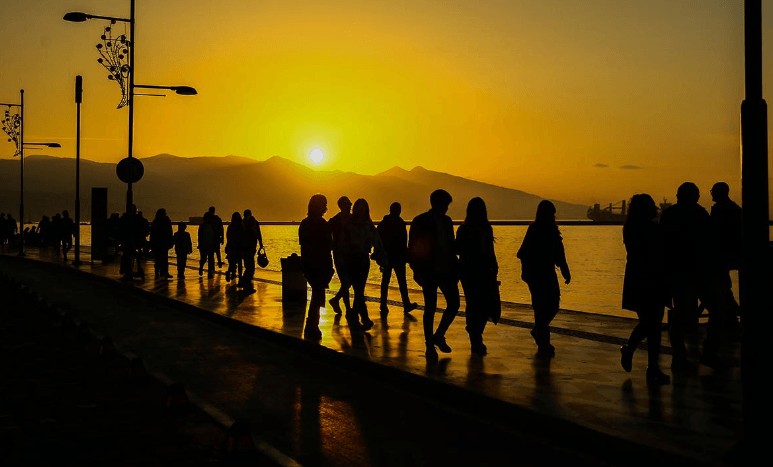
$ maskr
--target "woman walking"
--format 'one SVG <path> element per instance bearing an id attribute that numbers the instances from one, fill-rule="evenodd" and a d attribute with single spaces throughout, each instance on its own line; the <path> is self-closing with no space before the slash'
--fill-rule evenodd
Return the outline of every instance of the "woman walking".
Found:
<path id="1" fill-rule="evenodd" d="M 497 277 L 498 265 L 494 249 L 493 229 L 487 217 L 487 210 L 484 200 L 478 196 L 469 201 L 464 222 L 457 230 L 456 239 L 459 256 L 460 277 L 465 296 L 466 308 L 466 329 L 469 336 L 472 352 L 482 356 L 487 354 L 487 348 L 483 342 L 483 331 L 489 318 L 496 323 L 500 316 L 500 308 Z"/>
<path id="2" fill-rule="evenodd" d="M 562 237 L 555 220 L 556 208 L 550 200 L 542 200 L 538 205 L 534 222 L 530 224 L 517 255 L 522 265 L 522 280 L 527 283 L 531 295 L 534 314 L 534 327 L 530 333 L 538 347 L 538 357 L 551 357 L 555 355 L 555 348 L 550 342 L 550 331 L 549 326 L 559 310 L 560 292 L 556 268 L 559 268 L 566 284 L 570 284 L 571 276 L 566 259 Z"/>
<path id="3" fill-rule="evenodd" d="M 307 217 L 301 221 L 298 233 L 301 251 L 302 271 L 312 290 L 305 327 L 303 333 L 304 338 L 317 341 L 321 340 L 322 334 L 319 328 L 320 309 L 325 303 L 325 291 L 333 275 L 332 244 L 330 228 L 323 216 L 327 209 L 327 198 L 321 194 L 315 194 L 309 199 Z"/>
<path id="4" fill-rule="evenodd" d="M 654 199 L 648 194 L 635 194 L 631 199 L 628 214 L 623 229 L 623 239 L 627 254 L 622 297 L 622 308 L 636 312 L 639 321 L 632 331 L 627 343 L 621 347 L 621 365 L 626 372 L 632 371 L 632 358 L 635 350 L 643 340 L 647 338 L 648 364 L 646 372 L 646 383 L 653 385 L 661 385 L 670 383 L 670 377 L 661 371 L 659 361 L 661 342 L 661 326 L 664 314 L 664 309 L 669 299 L 665 278 L 663 239 L 660 225 L 656 222 L 657 208 Z"/>
<path id="5" fill-rule="evenodd" d="M 352 210 L 351 219 L 347 227 L 348 269 L 354 294 L 353 306 L 353 316 L 347 318 L 352 329 L 361 329 L 366 331 L 372 328 L 374 323 L 369 317 L 365 297 L 365 287 L 369 272 L 371 260 L 371 252 L 373 252 L 373 257 L 379 265 L 386 265 L 387 258 L 378 232 L 370 216 L 369 205 L 365 199 L 360 198 L 355 201 Z"/>

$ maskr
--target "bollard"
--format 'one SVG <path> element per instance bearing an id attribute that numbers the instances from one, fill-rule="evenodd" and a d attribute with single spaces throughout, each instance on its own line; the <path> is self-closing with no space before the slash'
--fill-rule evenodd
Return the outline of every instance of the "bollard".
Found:
<path id="1" fill-rule="evenodd" d="M 248 453 L 255 452 L 256 448 L 247 422 L 242 420 L 237 420 L 227 429 L 226 438 L 224 442 L 224 450 L 227 454 L 234 455 L 238 455 Z"/>
<path id="2" fill-rule="evenodd" d="M 184 412 L 190 408 L 190 402 L 186 392 L 182 383 L 172 383 L 167 388 L 164 403 L 166 409 L 176 413 Z"/>
<path id="3" fill-rule="evenodd" d="M 307 298 L 307 287 L 306 280 L 303 274 L 301 259 L 295 252 L 288 257 L 280 258 L 282 278 L 282 302 L 305 302 Z"/>

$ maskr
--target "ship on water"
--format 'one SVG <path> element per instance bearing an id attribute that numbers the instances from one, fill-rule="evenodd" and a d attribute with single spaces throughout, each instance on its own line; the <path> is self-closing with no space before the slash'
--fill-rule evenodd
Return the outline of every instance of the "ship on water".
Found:
<path id="1" fill-rule="evenodd" d="M 609 224 L 618 224 L 622 225 L 625 221 L 627 216 L 627 200 L 622 200 L 617 203 L 611 203 L 603 207 L 598 203 L 588 208 L 587 215 L 588 218 L 596 223 Z M 665 199 L 659 204 L 658 216 L 666 208 L 672 205 Z"/>

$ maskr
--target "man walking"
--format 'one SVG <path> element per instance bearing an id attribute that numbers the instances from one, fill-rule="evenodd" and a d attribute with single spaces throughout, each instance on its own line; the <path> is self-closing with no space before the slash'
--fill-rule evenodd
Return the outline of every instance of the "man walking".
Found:
<path id="1" fill-rule="evenodd" d="M 388 264 L 381 268 L 382 276 L 380 295 L 380 310 L 382 318 L 386 317 L 389 311 L 387 304 L 387 300 L 390 282 L 393 270 L 397 280 L 404 312 L 408 313 L 417 308 L 418 304 L 410 302 L 407 285 L 406 274 L 407 250 L 407 233 L 406 222 L 400 217 L 401 211 L 401 204 L 394 201 L 390 206 L 390 213 L 385 215 L 377 227 L 382 243 L 387 254 Z"/>

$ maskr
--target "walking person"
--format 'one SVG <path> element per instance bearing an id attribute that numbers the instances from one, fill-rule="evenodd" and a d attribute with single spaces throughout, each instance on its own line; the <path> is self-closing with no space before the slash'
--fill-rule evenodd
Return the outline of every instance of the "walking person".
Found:
<path id="1" fill-rule="evenodd" d="M 670 377 L 662 372 L 659 362 L 661 345 L 661 328 L 665 307 L 669 301 L 665 275 L 663 240 L 661 226 L 656 222 L 657 208 L 655 201 L 649 194 L 634 194 L 630 201 L 629 208 L 623 230 L 623 240 L 627 254 L 622 296 L 622 308 L 637 313 L 638 321 L 627 341 L 621 348 L 621 365 L 626 372 L 632 372 L 632 359 L 636 349 L 645 338 L 647 342 L 648 362 L 646 372 L 646 382 L 651 385 L 661 385 L 670 383 Z"/>
<path id="2" fill-rule="evenodd" d="M 301 252 L 302 271 L 312 291 L 305 326 L 303 333 L 304 338 L 317 341 L 321 340 L 322 334 L 319 328 L 320 309 L 325 303 L 325 290 L 333 276 L 332 241 L 330 226 L 323 216 L 327 209 L 327 198 L 321 194 L 315 194 L 309 199 L 307 217 L 302 220 L 299 227 L 298 235 Z"/>
<path id="3" fill-rule="evenodd" d="M 76 227 L 74 221 L 70 216 L 68 210 L 62 211 L 61 226 L 61 237 L 63 262 L 68 262 L 67 254 L 71 249 L 73 245 L 73 239 Z"/>
<path id="4" fill-rule="evenodd" d="M 337 202 L 340 212 L 333 216 L 329 222 L 333 248 L 333 255 L 335 266 L 335 272 L 338 277 L 340 284 L 339 289 L 329 302 L 335 313 L 339 316 L 342 312 L 340 301 L 343 300 L 345 312 L 348 320 L 350 317 L 352 322 L 358 322 L 357 314 L 352 312 L 349 290 L 351 287 L 351 281 L 348 266 L 349 262 L 346 233 L 346 229 L 351 218 L 351 213 L 352 203 L 349 198 L 345 196 L 341 196 Z"/>
<path id="5" fill-rule="evenodd" d="M 711 263 L 714 259 L 710 241 L 710 217 L 706 209 L 698 204 L 700 193 L 698 187 L 693 182 L 684 182 L 678 187 L 676 196 L 677 202 L 662 211 L 659 224 L 663 227 L 666 271 L 669 289 L 673 302 L 673 307 L 668 313 L 669 336 L 672 350 L 672 369 L 684 369 L 693 367 L 687 356 L 686 338 L 687 334 L 696 334 L 698 330 L 699 302 L 708 309 L 710 314 L 716 311 L 716 307 L 712 302 L 712 291 L 710 270 L 714 267 Z"/>
<path id="6" fill-rule="evenodd" d="M 483 356 L 487 354 L 487 348 L 483 342 L 483 333 L 487 322 L 490 318 L 494 323 L 498 322 L 501 311 L 498 292 L 498 263 L 495 255 L 493 229 L 488 219 L 486 204 L 482 198 L 476 197 L 469 201 L 464 222 L 457 228 L 456 241 L 459 257 L 459 273 L 465 297 L 466 330 L 469 336 L 472 353 Z"/>
<path id="7" fill-rule="evenodd" d="M 253 284 L 253 280 L 255 269 L 255 258 L 258 248 L 263 248 L 263 240 L 259 222 L 253 215 L 251 210 L 247 209 L 244 212 L 243 224 L 244 228 L 244 248 L 243 252 L 244 272 L 239 284 L 245 292 L 256 292 Z"/>
<path id="8" fill-rule="evenodd" d="M 216 230 L 219 242 L 215 249 L 215 256 L 217 263 L 217 268 L 222 268 L 223 265 L 220 248 L 220 245 L 224 243 L 224 231 L 223 222 L 221 218 L 216 213 L 216 209 L 213 205 L 208 208 L 208 212 L 211 217 Z"/>
<path id="9" fill-rule="evenodd" d="M 242 265 L 245 246 L 245 235 L 242 215 L 238 212 L 233 212 L 230 223 L 226 230 L 226 243 L 225 247 L 226 259 L 228 262 L 228 268 L 226 272 L 226 281 L 229 282 L 237 278 L 241 278 L 243 270 Z"/>
<path id="10" fill-rule="evenodd" d="M 538 205 L 534 221 L 529 226 L 517 254 L 517 258 L 521 261 L 522 271 L 521 278 L 528 286 L 531 296 L 534 315 L 534 326 L 531 333 L 538 348 L 538 357 L 551 357 L 555 355 L 555 349 L 551 342 L 550 330 L 549 326 L 559 310 L 560 296 L 560 288 L 556 271 L 558 266 L 566 284 L 570 284 L 571 276 L 566 259 L 562 237 L 555 220 L 556 208 L 550 200 L 542 200 Z"/>
<path id="11" fill-rule="evenodd" d="M 351 329 L 369 330 L 373 327 L 374 323 L 369 316 L 365 299 L 365 287 L 369 272 L 372 252 L 374 260 L 381 266 L 387 266 L 388 259 L 385 252 L 378 231 L 371 220 L 368 202 L 361 198 L 356 200 L 353 206 L 351 218 L 347 228 L 348 267 L 354 295 L 353 307 L 353 313 L 360 317 L 357 321 L 352 317 L 347 316 Z"/>
<path id="12" fill-rule="evenodd" d="M 430 210 L 417 216 L 412 222 L 409 232 L 408 245 L 409 264 L 414 274 L 414 280 L 421 286 L 425 304 L 423 319 L 423 327 L 427 358 L 435 360 L 438 356 L 435 346 L 442 352 L 449 353 L 453 349 L 446 343 L 445 334 L 459 311 L 460 301 L 458 283 L 458 262 L 452 221 L 446 214 L 453 197 L 446 191 L 439 188 L 430 194 Z M 446 308 L 436 329 L 434 329 L 434 317 L 437 310 L 437 292 L 439 288 L 446 301 Z"/>
<path id="13" fill-rule="evenodd" d="M 174 244 L 172 223 L 164 208 L 159 208 L 156 212 L 153 220 L 150 225 L 150 246 L 153 253 L 154 261 L 155 278 L 167 279 L 173 277 L 169 272 L 169 264 L 168 251 Z"/>
<path id="14" fill-rule="evenodd" d="M 202 277 L 204 264 L 207 263 L 208 278 L 213 278 L 215 269 L 214 260 L 214 253 L 219 244 L 219 240 L 217 234 L 217 230 L 211 215 L 207 212 L 203 217 L 203 221 L 198 230 L 198 247 L 200 254 L 198 274 Z"/>
<path id="15" fill-rule="evenodd" d="M 380 312 L 382 319 L 386 318 L 389 311 L 387 304 L 389 286 L 393 270 L 397 281 L 404 312 L 409 313 L 418 307 L 417 303 L 409 301 L 406 273 L 407 253 L 407 228 L 406 223 L 401 217 L 401 203 L 393 202 L 390 206 L 390 213 L 385 215 L 377 227 L 379 235 L 388 259 L 388 264 L 381 267 L 382 276 L 380 294 Z"/>
<path id="16" fill-rule="evenodd" d="M 188 255 L 193 253 L 192 239 L 189 232 L 186 231 L 187 225 L 183 222 L 178 223 L 178 230 L 174 233 L 173 240 L 174 247 L 177 260 L 177 264 L 178 280 L 184 280 L 184 274 L 187 264 Z"/>
<path id="17" fill-rule="evenodd" d="M 712 229 L 718 261 L 719 276 L 718 280 L 720 289 L 719 294 L 720 306 L 724 309 L 723 328 L 727 333 L 738 335 L 740 331 L 739 319 L 741 311 L 732 291 L 732 281 L 730 277 L 730 271 L 739 269 L 742 255 L 743 235 L 743 209 L 729 197 L 730 188 L 726 182 L 717 182 L 712 187 L 710 192 L 714 203 L 710 211 L 710 224 Z"/>

